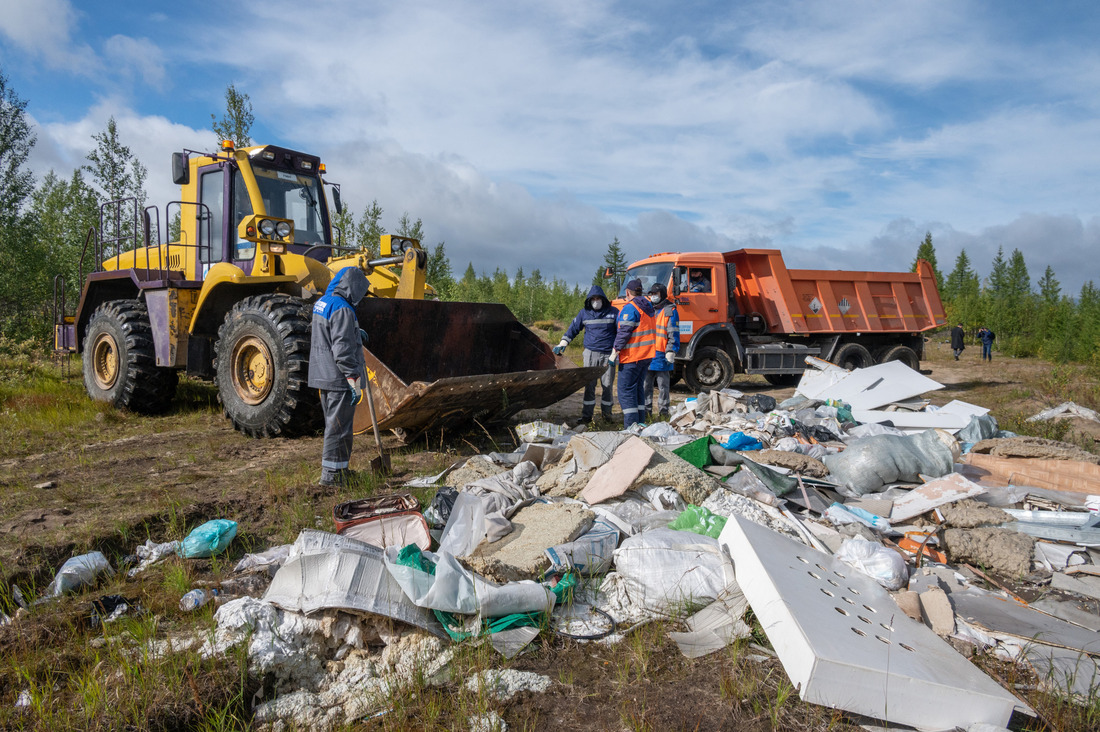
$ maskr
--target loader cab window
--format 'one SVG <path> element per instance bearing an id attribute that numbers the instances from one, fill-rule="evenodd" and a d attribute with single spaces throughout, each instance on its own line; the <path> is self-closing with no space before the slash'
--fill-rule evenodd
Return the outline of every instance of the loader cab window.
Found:
<path id="1" fill-rule="evenodd" d="M 679 288 L 682 293 L 709 293 L 713 292 L 713 270 L 708 267 L 681 267 L 678 274 L 679 280 Z"/>
<path id="2" fill-rule="evenodd" d="M 198 260 L 201 266 L 201 274 L 204 278 L 211 263 L 222 261 L 224 253 L 224 212 L 225 175 L 223 170 L 219 168 L 201 174 L 200 187 L 200 200 L 204 207 L 199 207 L 198 235 Z"/>
<path id="3" fill-rule="evenodd" d="M 668 287 L 673 267 L 672 263 L 665 262 L 661 263 L 653 263 L 642 265 L 628 269 L 618 295 L 619 298 L 626 298 L 625 283 L 636 278 L 640 280 L 642 284 L 643 292 L 647 292 L 651 285 L 656 283 Z"/>
<path id="4" fill-rule="evenodd" d="M 321 200 L 322 193 L 319 179 L 314 176 L 300 175 L 285 171 L 255 167 L 254 171 L 267 214 L 272 216 L 294 220 L 294 243 L 308 246 L 327 243 L 325 236 L 325 212 Z"/>
<path id="5" fill-rule="evenodd" d="M 254 243 L 239 237 L 238 228 L 243 219 L 253 214 L 254 210 L 242 175 L 239 169 L 235 169 L 233 177 L 233 219 L 231 223 L 230 240 L 235 241 L 233 257 L 236 260 L 252 260 L 255 255 L 255 248 Z"/>

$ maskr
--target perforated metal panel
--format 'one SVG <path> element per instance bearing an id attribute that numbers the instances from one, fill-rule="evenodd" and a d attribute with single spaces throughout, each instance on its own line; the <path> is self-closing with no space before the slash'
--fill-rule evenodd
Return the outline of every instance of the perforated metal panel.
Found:
<path id="1" fill-rule="evenodd" d="M 737 581 L 803 700 L 924 729 L 950 729 L 978 722 L 1006 726 L 1018 701 L 923 625 L 904 616 L 887 592 L 872 579 L 836 559 L 735 515 L 728 522 L 719 540 L 734 560 Z"/>

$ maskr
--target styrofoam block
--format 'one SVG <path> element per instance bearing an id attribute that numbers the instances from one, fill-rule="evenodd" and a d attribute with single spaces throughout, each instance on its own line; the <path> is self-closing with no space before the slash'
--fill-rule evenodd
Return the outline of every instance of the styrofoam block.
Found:
<path id="1" fill-rule="evenodd" d="M 803 700 L 923 729 L 948 729 L 976 723 L 1006 725 L 1019 701 L 951 648 L 924 625 L 907 617 L 875 581 L 835 559 L 736 515 L 729 519 L 719 541 L 733 557 L 737 581 Z"/>

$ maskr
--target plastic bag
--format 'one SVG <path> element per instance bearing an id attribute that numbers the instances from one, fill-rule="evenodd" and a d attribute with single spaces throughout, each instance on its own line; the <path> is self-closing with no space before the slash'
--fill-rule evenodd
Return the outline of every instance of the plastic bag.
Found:
<path id="1" fill-rule="evenodd" d="M 47 589 L 46 595 L 56 597 L 85 585 L 89 585 L 94 583 L 99 574 L 105 573 L 109 576 L 113 576 L 114 570 L 102 552 L 96 551 L 70 558 L 64 563 Z"/>
<path id="2" fill-rule="evenodd" d="M 734 578 L 732 564 L 722 551 L 717 540 L 705 536 L 664 528 L 649 531 L 627 538 L 614 554 L 615 567 L 632 601 L 656 612 L 686 612 L 713 602 Z"/>
<path id="3" fill-rule="evenodd" d="M 858 536 L 845 540 L 837 554 L 837 558 L 871 577 L 888 590 L 900 590 L 908 584 L 908 568 L 905 561 L 899 553 L 862 537 Z"/>
<path id="4" fill-rule="evenodd" d="M 434 529 L 441 529 L 445 527 L 455 504 L 458 493 L 454 487 L 442 487 L 436 493 L 427 509 L 423 513 L 430 527 Z"/>
<path id="5" fill-rule="evenodd" d="M 879 435 L 850 442 L 846 450 L 838 454 L 825 456 L 823 460 L 835 480 L 858 495 L 880 491 L 885 485 L 897 482 L 915 483 L 920 481 L 920 476 L 941 477 L 953 471 L 954 462 L 959 456 L 958 444 L 950 434 L 938 429 L 905 436 Z"/>
<path id="6" fill-rule="evenodd" d="M 727 518 L 713 513 L 707 509 L 699 506 L 689 504 L 676 520 L 667 525 L 670 530 L 688 531 L 717 539 L 726 525 Z"/>
<path id="7" fill-rule="evenodd" d="M 746 403 L 751 409 L 765 414 L 776 409 L 777 403 L 773 397 L 765 394 L 756 394 L 746 399 Z"/>
<path id="8" fill-rule="evenodd" d="M 238 526 L 237 522 L 224 519 L 213 519 L 195 528 L 181 543 L 179 550 L 180 556 L 186 558 L 200 558 L 213 556 L 225 550 L 236 535 Z"/>
<path id="9" fill-rule="evenodd" d="M 572 570 L 588 576 L 605 574 L 610 567 L 613 554 L 619 543 L 621 532 L 608 520 L 600 518 L 595 520 L 590 530 L 574 541 L 548 548 L 544 552 L 550 562 L 548 573 L 566 572 Z"/>
<path id="10" fill-rule="evenodd" d="M 881 532 L 888 532 L 891 527 L 888 520 L 857 507 L 851 507 L 838 503 L 834 503 L 825 510 L 824 517 L 836 525 L 859 523 Z"/>
<path id="11" fill-rule="evenodd" d="M 558 438 L 572 432 L 564 425 L 558 425 L 542 421 L 534 421 L 527 423 L 521 424 L 514 427 L 521 442 L 532 443 L 549 443 Z"/>
<path id="12" fill-rule="evenodd" d="M 759 450 L 763 448 L 761 441 L 742 432 L 734 432 L 722 444 L 723 448 L 727 450 L 746 451 Z"/>

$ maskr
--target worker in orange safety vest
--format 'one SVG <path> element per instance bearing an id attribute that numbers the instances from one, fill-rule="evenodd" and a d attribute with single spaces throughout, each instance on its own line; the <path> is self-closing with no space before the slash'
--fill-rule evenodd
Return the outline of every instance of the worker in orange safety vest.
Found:
<path id="1" fill-rule="evenodd" d="M 625 428 L 629 428 L 632 424 L 644 421 L 645 399 L 644 391 L 646 375 L 655 352 L 655 311 L 649 300 L 642 296 L 642 282 L 633 278 L 626 285 L 627 303 L 621 308 L 617 323 L 617 330 L 610 361 L 619 363 L 618 398 L 623 414 Z"/>

